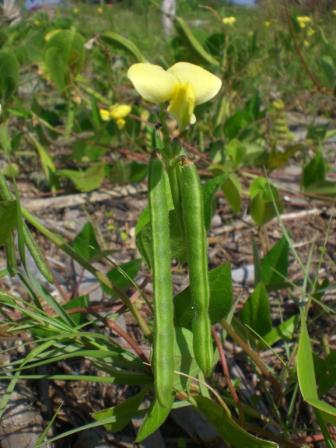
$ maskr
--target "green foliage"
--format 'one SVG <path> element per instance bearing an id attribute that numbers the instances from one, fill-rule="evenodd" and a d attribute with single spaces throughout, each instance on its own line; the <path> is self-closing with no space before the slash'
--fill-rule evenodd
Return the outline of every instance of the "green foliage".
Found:
<path id="1" fill-rule="evenodd" d="M 0 101 L 3 105 L 16 91 L 19 79 L 19 65 L 17 60 L 14 54 L 4 50 L 0 51 Z"/>
<path id="2" fill-rule="evenodd" d="M 241 319 L 242 323 L 253 329 L 259 335 L 263 336 L 271 330 L 272 326 L 270 309 L 269 300 L 266 289 L 263 283 L 261 282 L 256 286 L 252 295 L 248 299 L 245 303 L 241 313 Z"/>
<path id="3" fill-rule="evenodd" d="M 0 204 L 0 246 L 4 245 L 9 238 L 12 232 L 16 228 L 17 222 L 17 202 L 14 200 L 9 200 L 7 201 L 1 201 Z"/>
<path id="4" fill-rule="evenodd" d="M 72 170 L 68 169 L 60 170 L 56 173 L 59 175 L 67 178 L 72 181 L 75 186 L 79 191 L 84 192 L 89 192 L 96 189 L 100 187 L 105 177 L 105 163 L 98 163 L 91 166 L 85 170 L 81 171 Z"/>
<path id="5" fill-rule="evenodd" d="M 209 53 L 205 50 L 203 46 L 193 34 L 190 28 L 184 19 L 180 17 L 176 17 L 176 23 L 177 27 L 176 28 L 183 40 L 188 46 L 197 56 L 201 61 L 213 65 L 218 66 L 219 62 Z"/>
<path id="6" fill-rule="evenodd" d="M 206 397 L 198 396 L 195 400 L 196 407 L 204 414 L 214 426 L 220 435 L 234 447 L 237 448 L 244 446 L 252 448 L 277 448 L 278 444 L 268 441 L 263 440 L 253 436 L 247 432 L 235 422 L 231 416 L 221 407 L 218 404 Z"/>
<path id="7" fill-rule="evenodd" d="M 226 263 L 209 271 L 210 302 L 209 307 L 209 314 L 212 324 L 218 322 L 228 314 L 232 305 L 232 290 L 231 269 L 230 265 Z M 175 314 L 175 321 L 176 325 L 188 328 L 190 328 L 192 317 L 192 305 L 189 286 L 174 298 Z"/>
<path id="8" fill-rule="evenodd" d="M 257 177 L 252 183 L 250 187 L 250 197 L 251 195 L 250 212 L 252 217 L 255 223 L 259 226 L 261 226 L 265 224 L 275 217 L 282 211 L 282 205 L 280 197 L 276 189 L 267 179 L 262 177 Z"/>
<path id="9" fill-rule="evenodd" d="M 119 34 L 111 31 L 101 34 L 101 38 L 104 42 L 113 47 L 121 48 L 129 53 L 139 62 L 145 62 L 146 60 L 137 47 L 133 42 Z"/>
<path id="10" fill-rule="evenodd" d="M 48 37 L 44 52 L 44 63 L 48 71 L 50 77 L 60 91 L 64 91 L 70 84 L 83 67 L 85 54 L 84 51 L 84 38 L 79 33 L 74 30 L 58 30 L 56 29 L 51 32 Z"/>
<path id="11" fill-rule="evenodd" d="M 277 447 L 277 443 L 260 439 L 259 434 L 284 446 L 300 445 L 305 436 L 315 436 L 316 424 L 320 427 L 326 446 L 335 447 L 328 425 L 335 425 L 336 415 L 331 391 L 335 384 L 335 353 L 328 324 L 334 311 L 331 296 L 334 286 L 332 252 L 327 268 L 328 283 L 320 278 L 325 254 L 331 254 L 327 235 L 317 261 L 311 244 L 294 244 L 280 217 L 284 208 L 302 200 L 318 199 L 324 211 L 336 195 L 333 150 L 335 134 L 334 105 L 336 55 L 333 19 L 322 14 L 311 15 L 305 27 L 289 7 L 292 29 L 276 10 L 245 9 L 213 2 L 209 8 L 200 8 L 198 2 L 179 2 L 172 38 L 163 38 L 160 11 L 153 2 L 126 1 L 103 7 L 102 14 L 91 5 L 77 5 L 79 12 L 59 10 L 53 19 L 40 10 L 14 26 L 1 25 L 0 36 L 0 279 L 1 337 L 20 337 L 24 348 L 3 365 L 0 379 L 8 386 L 0 401 L 1 416 L 19 380 L 77 381 L 127 386 L 127 399 L 93 414 L 94 421 L 53 436 L 48 442 L 101 426 L 112 432 L 124 430 L 134 417 L 145 417 L 135 440 L 138 444 L 162 426 L 173 408 L 191 405 L 198 409 L 226 443 L 233 447 Z M 162 194 L 140 213 L 134 234 L 139 254 L 133 253 L 128 261 L 110 243 L 110 227 L 99 232 L 89 221 L 70 243 L 50 229 L 20 205 L 19 190 L 29 197 L 39 188 L 38 196 L 65 195 L 77 189 L 83 196 L 98 188 L 142 183 L 148 173 L 148 159 L 156 157 L 151 176 L 151 194 L 159 182 Z M 223 80 L 222 92 L 208 104 L 196 105 L 196 122 L 181 133 L 165 109 L 138 99 L 126 77 L 131 63 L 148 61 L 167 68 L 182 59 L 208 68 Z M 78 284 L 59 283 L 59 271 L 38 245 L 37 232 L 92 275 L 103 295 L 102 303 L 92 303 L 89 295 L 78 295 Z M 255 285 L 245 294 L 241 285 L 232 285 L 230 264 L 218 260 L 229 260 L 235 245 L 246 245 L 240 256 L 253 246 Z M 188 158 L 194 162 L 202 179 L 196 186 L 180 180 L 181 167 Z M 121 104 L 132 107 L 124 122 L 113 117 L 105 122 L 102 112 Z M 301 180 L 293 176 L 288 186 L 282 175 L 291 166 L 303 166 Z M 220 203 L 225 228 L 211 229 L 211 220 Z M 254 235 L 250 242 L 241 237 L 240 220 L 246 219 Z M 31 274 L 29 252 L 43 278 L 43 285 Z M 187 264 L 192 274 L 189 286 L 174 279 L 186 275 Z M 57 411 L 39 440 L 45 439 L 48 427 L 59 423 Z M 205 231 L 209 233 L 210 253 L 216 256 L 207 258 Z M 116 319 L 130 312 L 125 329 Z M 236 24 L 224 25 L 222 18 L 235 16 Z M 11 291 L 21 291 L 16 295 L 8 292 L 9 276 L 15 277 Z M 150 291 L 150 274 L 154 279 L 154 305 Z M 244 382 L 236 376 L 235 362 L 239 364 Z M 266 237 L 266 230 L 277 242 L 271 247 Z M 85 374 L 75 371 L 87 359 Z M 234 257 L 234 261 L 244 265 L 252 261 Z M 34 188 L 26 192 L 27 181 L 34 180 Z M 307 404 L 313 408 L 313 414 L 304 412 Z M 301 261 L 299 254 L 308 247 L 308 252 Z M 265 225 L 278 216 L 274 227 Z M 6 182 L 14 181 L 12 193 Z M 148 353 L 154 341 L 154 356 Z M 209 302 L 207 295 L 207 276 L 209 281 Z M 48 366 L 47 376 L 41 368 Z M 64 374 L 63 367 L 73 371 Z"/>

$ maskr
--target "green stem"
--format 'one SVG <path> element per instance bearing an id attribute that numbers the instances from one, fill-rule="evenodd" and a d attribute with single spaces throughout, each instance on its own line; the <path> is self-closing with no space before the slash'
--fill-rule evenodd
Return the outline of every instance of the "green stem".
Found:
<path id="1" fill-rule="evenodd" d="M 64 137 L 65 139 L 69 139 L 71 135 L 73 129 L 74 123 L 75 109 L 74 104 L 69 98 L 68 103 L 67 112 L 65 126 L 64 133 Z"/>

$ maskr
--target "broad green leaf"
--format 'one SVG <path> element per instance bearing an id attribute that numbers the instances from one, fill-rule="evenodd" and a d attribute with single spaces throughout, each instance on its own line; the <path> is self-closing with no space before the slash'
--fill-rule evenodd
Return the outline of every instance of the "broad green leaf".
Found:
<path id="1" fill-rule="evenodd" d="M 204 48 L 192 32 L 190 28 L 184 20 L 180 16 L 175 18 L 176 27 L 180 35 L 183 39 L 188 45 L 193 52 L 205 62 L 215 66 L 219 66 L 219 62 L 208 52 Z"/>
<path id="2" fill-rule="evenodd" d="M 57 171 L 59 175 L 69 178 L 74 184 L 77 189 L 82 192 L 89 192 L 98 188 L 99 188 L 104 180 L 105 174 L 105 164 L 102 162 L 91 166 L 85 170 L 81 171 L 66 169 Z"/>
<path id="3" fill-rule="evenodd" d="M 7 201 L 1 201 L 0 204 L 0 246 L 4 245 L 7 241 L 10 236 L 12 231 L 16 228 L 17 224 L 17 200 L 9 200 Z"/>
<path id="4" fill-rule="evenodd" d="M 326 172 L 327 166 L 326 168 L 326 163 L 323 156 L 321 152 L 318 152 L 310 162 L 305 166 L 303 170 L 302 183 L 304 188 L 306 189 L 316 183 L 325 180 Z"/>
<path id="5" fill-rule="evenodd" d="M 141 267 L 142 259 L 136 259 L 122 264 L 114 268 L 107 273 L 107 276 L 111 282 L 113 286 L 117 287 L 119 291 L 120 290 L 126 290 L 132 286 L 132 282 L 137 275 Z M 105 291 L 112 297 L 116 296 L 115 292 L 104 285 L 102 285 L 103 290 Z"/>
<path id="6" fill-rule="evenodd" d="M 289 246 L 287 239 L 283 236 L 270 250 L 266 255 L 261 261 L 260 266 L 260 270 L 261 278 L 267 290 L 274 290 L 285 286 L 288 272 L 288 268 Z"/>
<path id="7" fill-rule="evenodd" d="M 319 399 L 318 395 L 316 378 L 311 341 L 309 336 L 306 322 L 306 318 L 302 312 L 301 319 L 301 327 L 297 357 L 296 363 L 297 369 L 297 373 L 300 390 L 304 400 L 312 406 L 322 412 L 323 417 L 334 424 L 336 423 L 336 408 L 325 401 Z"/>
<path id="8" fill-rule="evenodd" d="M 251 119 L 249 115 L 244 111 L 238 110 L 231 116 L 225 121 L 223 130 L 226 137 L 231 140 L 232 139 L 237 138 L 239 135 L 244 129 L 250 121 Z"/>
<path id="9" fill-rule="evenodd" d="M 327 180 L 322 180 L 314 183 L 305 188 L 306 193 L 312 193 L 317 195 L 326 196 L 336 196 L 336 182 Z"/>
<path id="10" fill-rule="evenodd" d="M 276 327 L 272 328 L 267 334 L 263 335 L 263 339 L 267 345 L 271 346 L 281 340 L 292 340 L 297 324 L 298 316 L 293 316 L 283 322 Z"/>
<path id="11" fill-rule="evenodd" d="M 231 140 L 225 147 L 225 153 L 230 161 L 232 165 L 232 167 L 236 169 L 237 168 L 241 166 L 244 162 L 246 154 L 246 146 L 239 140 L 235 138 L 235 139 Z"/>
<path id="12" fill-rule="evenodd" d="M 125 400 L 120 404 L 110 408 L 95 412 L 92 414 L 93 418 L 97 421 L 104 420 L 111 417 L 115 417 L 115 421 L 104 425 L 107 430 L 111 432 L 116 432 L 120 431 L 127 426 L 127 425 L 134 416 L 138 408 L 143 400 L 147 390 L 145 387 L 142 391 L 128 399 Z"/>
<path id="13" fill-rule="evenodd" d="M 115 47 L 125 50 L 133 56 L 139 62 L 146 62 L 146 60 L 138 48 L 133 42 L 121 35 L 112 31 L 108 31 L 101 35 L 101 39 L 108 44 Z"/>
<path id="14" fill-rule="evenodd" d="M 96 238 L 95 231 L 93 225 L 88 221 L 82 228 L 75 238 L 71 244 L 72 248 L 88 261 L 90 261 L 94 259 L 101 254 L 101 250 L 98 242 Z"/>
<path id="15" fill-rule="evenodd" d="M 245 324 L 253 329 L 257 333 L 262 336 L 268 333 L 272 328 L 272 322 L 271 318 L 269 300 L 266 289 L 263 283 L 259 282 L 252 294 L 245 303 L 243 308 L 241 312 L 241 321 Z"/>
<path id="16" fill-rule="evenodd" d="M 197 407 L 214 426 L 217 431 L 224 441 L 229 443 L 234 448 L 279 448 L 278 444 L 274 442 L 263 440 L 250 434 L 246 431 L 230 416 L 225 411 L 225 410 L 214 401 L 202 396 L 197 396 L 192 399 L 195 401 Z"/>
<path id="17" fill-rule="evenodd" d="M 52 33 L 47 36 L 47 42 L 44 54 L 44 63 L 50 77 L 60 91 L 64 90 L 79 72 L 83 66 L 85 57 L 84 46 L 85 41 L 82 35 L 72 29 L 70 30 L 53 30 Z"/>
<path id="18" fill-rule="evenodd" d="M 241 206 L 241 194 L 242 188 L 238 177 L 233 173 L 224 181 L 222 187 L 222 191 L 230 206 L 235 213 L 239 213 Z"/>
<path id="19" fill-rule="evenodd" d="M 170 413 L 170 408 L 161 406 L 158 400 L 154 400 L 152 404 L 147 412 L 143 422 L 138 432 L 135 442 L 140 443 L 158 429 L 164 422 Z"/>
<path id="20" fill-rule="evenodd" d="M 218 322 L 226 316 L 230 310 L 232 305 L 232 290 L 231 267 L 228 262 L 209 271 L 210 300 L 209 311 L 210 318 L 212 323 Z M 192 301 L 189 286 L 175 297 L 174 302 L 175 323 L 179 326 L 189 328 L 191 328 L 193 314 L 192 305 Z"/>
<path id="21" fill-rule="evenodd" d="M 0 104 L 6 102 L 15 92 L 18 84 L 19 76 L 19 65 L 14 53 L 2 50 L 0 53 Z"/>
<path id="22" fill-rule="evenodd" d="M 281 213 L 282 209 L 282 203 L 279 194 L 277 190 L 267 179 L 262 177 L 258 177 L 251 183 L 250 190 L 251 201 L 250 204 L 250 212 L 253 219 L 255 223 L 259 226 L 261 226 L 265 224 L 275 217 L 277 213 Z"/>

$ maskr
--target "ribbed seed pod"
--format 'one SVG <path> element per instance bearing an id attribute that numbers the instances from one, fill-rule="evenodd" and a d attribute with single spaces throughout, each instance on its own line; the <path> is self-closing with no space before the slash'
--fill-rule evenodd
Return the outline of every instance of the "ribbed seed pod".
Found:
<path id="1" fill-rule="evenodd" d="M 171 267 L 170 242 L 169 227 L 169 211 L 166 188 L 168 184 L 163 163 L 157 159 L 152 159 L 149 164 L 149 206 L 151 223 L 152 243 L 152 261 L 154 296 L 154 332 L 153 365 L 156 395 L 161 405 L 167 407 L 172 406 L 173 394 L 174 366 L 174 341 L 175 335 L 173 317 L 173 297 Z"/>

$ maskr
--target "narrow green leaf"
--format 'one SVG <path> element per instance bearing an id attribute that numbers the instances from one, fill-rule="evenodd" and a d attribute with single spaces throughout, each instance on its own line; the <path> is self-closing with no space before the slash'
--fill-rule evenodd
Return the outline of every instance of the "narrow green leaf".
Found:
<path id="1" fill-rule="evenodd" d="M 147 412 L 143 422 L 138 432 L 135 442 L 139 443 L 148 437 L 153 433 L 164 423 L 170 412 L 170 408 L 161 406 L 158 400 L 154 400 L 151 406 Z"/>
<path id="2" fill-rule="evenodd" d="M 220 65 L 218 61 L 208 52 L 204 48 L 192 32 L 190 28 L 184 20 L 180 17 L 176 17 L 175 22 L 176 20 L 176 26 L 178 31 L 180 35 L 188 45 L 196 54 L 198 56 L 205 62 L 212 65 L 216 66 Z"/>
<path id="3" fill-rule="evenodd" d="M 336 408 L 325 401 L 319 399 L 318 395 L 316 377 L 311 343 L 304 314 L 302 312 L 301 319 L 301 327 L 298 351 L 296 364 L 297 366 L 297 373 L 300 390 L 305 401 L 315 408 L 321 411 L 323 416 L 331 422 L 336 423 Z"/>
<path id="4" fill-rule="evenodd" d="M 227 414 L 224 409 L 215 402 L 205 397 L 199 396 L 193 398 L 197 407 L 214 426 L 224 441 L 228 442 L 232 447 L 237 448 L 247 447 L 250 448 L 279 448 L 277 443 L 260 439 L 250 434 L 241 427 L 234 421 L 232 417 Z"/>
<path id="5" fill-rule="evenodd" d="M 232 173 L 224 182 L 222 186 L 222 191 L 230 206 L 235 213 L 239 213 L 241 206 L 241 194 L 242 188 L 239 179 L 236 175 Z"/>
<path id="6" fill-rule="evenodd" d="M 146 60 L 138 48 L 133 42 L 119 34 L 111 31 L 107 31 L 101 35 L 101 39 L 108 44 L 127 51 L 129 53 L 139 62 L 146 62 Z"/>

